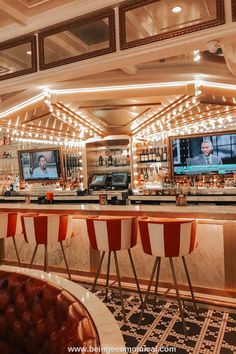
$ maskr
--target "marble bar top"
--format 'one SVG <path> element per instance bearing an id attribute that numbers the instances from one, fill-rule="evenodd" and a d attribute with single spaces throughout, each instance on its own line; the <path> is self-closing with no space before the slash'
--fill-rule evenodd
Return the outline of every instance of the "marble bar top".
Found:
<path id="1" fill-rule="evenodd" d="M 51 213 L 66 213 L 76 215 L 118 215 L 141 216 L 171 217 L 192 217 L 201 219 L 234 220 L 236 221 L 236 206 L 199 205 L 192 206 L 158 205 L 110 205 L 88 204 L 49 204 L 41 205 L 37 204 L 15 203 L 5 203 L 0 205 L 0 212 L 7 211 L 28 212 Z"/>

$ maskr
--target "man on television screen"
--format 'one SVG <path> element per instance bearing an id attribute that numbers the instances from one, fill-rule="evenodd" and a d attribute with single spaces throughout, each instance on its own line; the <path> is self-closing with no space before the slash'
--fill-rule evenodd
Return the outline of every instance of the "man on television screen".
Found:
<path id="1" fill-rule="evenodd" d="M 209 140 L 204 140 L 201 145 L 201 148 L 202 154 L 194 158 L 191 158 L 187 160 L 187 164 L 188 166 L 197 165 L 220 165 L 222 164 L 222 160 L 219 156 L 212 154 L 213 148 L 212 142 Z"/>
<path id="2" fill-rule="evenodd" d="M 41 155 L 38 156 L 38 167 L 37 167 L 33 170 L 32 177 L 32 178 L 36 179 L 40 178 L 45 179 L 49 179 L 58 178 L 58 174 L 57 169 L 56 167 L 50 167 L 50 169 L 47 165 L 48 162 L 45 156 L 41 154 Z"/>

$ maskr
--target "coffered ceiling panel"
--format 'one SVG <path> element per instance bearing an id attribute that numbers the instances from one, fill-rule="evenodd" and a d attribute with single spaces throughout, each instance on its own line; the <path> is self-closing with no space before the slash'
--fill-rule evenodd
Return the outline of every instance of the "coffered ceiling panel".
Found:
<path id="1" fill-rule="evenodd" d="M 221 0 L 180 0 L 177 2 L 174 0 L 135 0 L 120 6 L 120 17 L 121 27 L 120 31 L 121 39 L 121 47 L 125 48 L 136 45 L 143 44 L 153 41 L 168 38 L 186 33 L 190 33 L 197 30 L 207 28 L 219 24 L 224 23 L 224 2 Z"/>

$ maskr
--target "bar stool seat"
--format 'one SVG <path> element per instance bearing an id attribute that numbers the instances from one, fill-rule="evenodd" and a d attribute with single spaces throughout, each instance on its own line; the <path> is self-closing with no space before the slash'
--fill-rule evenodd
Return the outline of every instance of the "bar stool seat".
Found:
<path id="1" fill-rule="evenodd" d="M 113 253 L 115 264 L 116 272 L 120 295 L 124 320 L 126 321 L 125 311 L 120 276 L 120 274 L 117 256 L 117 251 L 128 251 L 129 258 L 134 276 L 141 302 L 143 302 L 136 272 L 131 252 L 131 248 L 135 246 L 137 242 L 137 223 L 135 218 L 129 217 L 98 216 L 92 216 L 86 218 L 87 231 L 91 248 L 102 252 L 100 263 L 95 278 L 92 289 L 94 291 L 96 287 L 97 281 L 102 265 L 106 251 L 108 254 L 108 259 L 106 279 L 106 293 L 105 298 L 107 298 L 109 283 L 111 253 Z"/>
<path id="2" fill-rule="evenodd" d="M 197 246 L 196 227 L 196 221 L 192 219 L 156 218 L 139 218 L 138 220 L 142 244 L 144 253 L 151 255 L 156 257 L 151 274 L 150 280 L 140 316 L 139 323 L 141 323 L 147 301 L 149 296 L 155 273 L 156 271 L 156 281 L 155 288 L 154 305 L 156 301 L 161 261 L 162 256 L 169 258 L 170 266 L 174 285 L 185 335 L 187 335 L 186 325 L 184 318 L 184 313 L 180 298 L 174 265 L 173 258 L 177 257 L 181 257 L 182 259 L 188 282 L 192 298 L 196 312 L 197 312 L 197 307 L 188 270 L 184 256 L 191 254 Z"/>
<path id="3" fill-rule="evenodd" d="M 19 267 L 20 265 L 20 259 L 19 254 L 16 243 L 15 238 L 17 235 L 21 234 L 21 227 L 20 223 L 19 214 L 18 214 L 14 212 L 0 212 L 0 239 L 8 238 L 12 238 L 14 247 L 16 254 L 18 262 Z"/>
<path id="4" fill-rule="evenodd" d="M 64 249 L 63 245 L 63 241 L 72 236 L 72 217 L 68 215 L 38 214 L 21 215 L 22 228 L 23 234 L 26 242 L 30 243 L 35 244 L 35 246 L 30 265 L 30 269 L 32 267 L 37 250 L 39 245 L 44 245 L 44 271 L 49 273 L 48 250 L 48 246 L 59 242 L 61 247 L 62 253 L 65 263 L 69 279 L 71 279 L 69 268 Z"/>

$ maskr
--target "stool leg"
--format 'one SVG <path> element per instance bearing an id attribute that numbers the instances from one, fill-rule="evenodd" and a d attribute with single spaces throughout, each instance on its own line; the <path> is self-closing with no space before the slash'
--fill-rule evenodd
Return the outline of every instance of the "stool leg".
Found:
<path id="1" fill-rule="evenodd" d="M 15 239 L 15 237 L 12 237 L 13 243 L 15 250 L 18 262 L 19 267 L 21 264 L 20 263 L 20 259 L 17 247 Z"/>
<path id="2" fill-rule="evenodd" d="M 107 298 L 108 294 L 108 290 L 109 280 L 110 267 L 111 251 L 109 251 L 108 256 L 108 262 L 107 269 L 106 284 L 106 288 L 105 299 L 107 302 L 108 296 Z"/>
<path id="3" fill-rule="evenodd" d="M 29 267 L 31 270 L 33 263 L 38 247 L 38 244 L 36 244 L 36 245 L 33 252 L 32 258 L 30 263 L 30 267 Z"/>
<path id="4" fill-rule="evenodd" d="M 68 275 L 69 280 L 71 280 L 71 276 L 67 260 L 65 253 L 64 248 L 62 241 L 60 241 L 60 245 L 61 245 L 62 252 L 66 267 Z"/>
<path id="5" fill-rule="evenodd" d="M 153 280 L 159 257 L 156 257 L 152 271 L 148 287 L 145 297 L 142 307 L 141 312 L 138 323 L 139 327 L 140 326 L 144 312 L 146 306 L 146 302 L 147 303 L 150 292 L 151 287 Z"/>
<path id="6" fill-rule="evenodd" d="M 184 317 L 184 313 L 181 302 L 179 291 L 177 283 L 177 281 L 174 266 L 172 257 L 169 257 L 170 264 L 173 280 L 176 293 L 178 303 L 180 312 L 180 315 L 182 320 L 183 330 L 185 335 L 187 336 L 187 331 Z"/>
<path id="7" fill-rule="evenodd" d="M 192 286 L 190 277 L 187 267 L 186 261 L 184 257 L 185 256 L 182 256 L 182 260 L 183 260 L 184 267 L 186 274 L 189 286 L 189 287 L 191 294 L 194 305 L 195 311 L 197 315 L 198 313 L 198 309 L 195 298 Z"/>
<path id="8" fill-rule="evenodd" d="M 155 289 L 154 304 L 154 308 L 156 307 L 157 293 L 159 280 L 160 268 L 161 262 L 161 258 L 159 258 L 158 266 L 157 269 L 156 280 Z"/>
<path id="9" fill-rule="evenodd" d="M 44 245 L 45 250 L 44 257 L 44 272 L 48 272 L 47 273 L 49 272 L 48 267 L 48 255 L 47 244 Z"/>
<path id="10" fill-rule="evenodd" d="M 128 252 L 131 264 L 135 279 L 136 283 L 139 296 L 142 304 L 143 304 L 143 301 L 140 288 L 136 272 L 132 256 L 130 249 L 128 249 Z"/>
<path id="11" fill-rule="evenodd" d="M 117 257 L 116 251 L 112 252 L 114 253 L 115 264 L 117 276 L 118 283 L 120 295 L 121 300 L 122 310 L 124 321 L 125 323 L 126 321 L 126 317 L 124 305 L 123 295 L 121 285 L 119 269 Z"/>
<path id="12" fill-rule="evenodd" d="M 105 254 L 105 251 L 103 251 L 100 263 L 98 269 L 93 285 L 91 291 L 93 292 L 95 289 L 97 281 L 101 268 Z"/>

